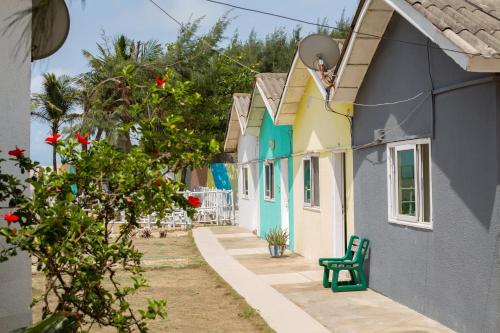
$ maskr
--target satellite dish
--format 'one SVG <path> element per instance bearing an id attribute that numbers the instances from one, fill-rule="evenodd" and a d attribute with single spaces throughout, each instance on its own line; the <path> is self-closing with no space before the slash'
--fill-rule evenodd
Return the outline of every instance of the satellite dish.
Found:
<path id="1" fill-rule="evenodd" d="M 300 58 L 304 65 L 319 72 L 321 63 L 322 62 L 324 67 L 324 71 L 327 71 L 332 68 L 335 67 L 340 57 L 340 52 L 339 47 L 335 40 L 327 35 L 317 34 L 314 34 L 307 36 L 300 41 L 298 50 Z"/>
<path id="2" fill-rule="evenodd" d="M 64 0 L 53 0 L 42 2 L 42 0 L 33 0 L 32 15 L 32 44 L 31 51 L 32 61 L 46 58 L 55 53 L 64 43 L 69 33 L 70 19 L 68 8 Z"/>

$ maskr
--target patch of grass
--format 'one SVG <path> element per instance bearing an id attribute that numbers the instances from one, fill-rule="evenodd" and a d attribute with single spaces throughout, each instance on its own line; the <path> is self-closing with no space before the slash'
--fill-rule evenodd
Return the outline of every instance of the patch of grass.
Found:
<path id="1" fill-rule="evenodd" d="M 220 288 L 226 290 L 224 295 L 232 297 L 237 303 L 239 308 L 238 317 L 251 321 L 258 328 L 260 332 L 271 333 L 275 333 L 275 332 L 260 315 L 258 311 L 250 306 L 241 295 L 240 295 L 209 265 L 203 260 L 203 264 L 202 265 L 207 272 L 214 277 L 217 282 L 216 288 Z M 196 246 L 191 230 L 189 236 L 194 247 Z"/>
<path id="2" fill-rule="evenodd" d="M 132 308 L 144 308 L 147 304 L 147 298 L 165 299 L 167 303 L 168 318 L 155 320 L 149 324 L 150 332 L 154 333 L 173 332 L 202 332 L 206 333 L 261 332 L 269 333 L 274 332 L 266 323 L 255 309 L 251 308 L 241 296 L 235 291 L 204 261 L 195 244 L 191 232 L 169 232 L 167 237 L 163 238 L 156 237 L 149 239 L 138 238 L 134 240 L 135 245 L 144 255 L 144 261 L 145 275 L 149 283 L 149 287 L 143 289 L 136 295 L 130 298 Z M 33 297 L 39 296 L 43 290 L 44 278 L 42 274 L 33 274 Z M 41 315 L 41 302 L 33 307 L 33 321 L 39 320 Z M 101 333 L 116 332 L 114 329 L 93 327 L 90 333 Z"/>

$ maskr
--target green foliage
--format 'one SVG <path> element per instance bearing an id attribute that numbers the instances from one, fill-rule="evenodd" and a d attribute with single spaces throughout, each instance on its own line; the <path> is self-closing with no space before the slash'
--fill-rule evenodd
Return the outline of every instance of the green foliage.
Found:
<path id="1" fill-rule="evenodd" d="M 43 76 L 43 88 L 41 93 L 35 93 L 33 96 L 33 109 L 31 113 L 32 117 L 48 124 L 53 135 L 58 134 L 64 125 L 78 120 L 81 116 L 74 111 L 78 98 L 78 91 L 74 86 L 72 77 L 64 75 L 58 77 L 54 74 L 46 72 Z M 52 157 L 53 168 L 56 168 L 56 151 L 54 146 Z"/>
<path id="2" fill-rule="evenodd" d="M 78 318 L 71 314 L 65 313 L 59 312 L 61 313 L 54 314 L 50 316 L 44 320 L 28 328 L 19 329 L 11 332 L 12 333 L 72 333 L 77 332 L 79 326 L 79 322 Z"/>
<path id="3" fill-rule="evenodd" d="M 335 22 L 334 29 L 332 29 L 325 27 L 318 26 L 317 33 L 330 35 L 332 38 L 339 39 L 346 39 L 351 31 L 351 19 L 345 15 L 345 9 L 344 9 L 339 20 Z M 321 21 L 318 20 L 318 24 L 320 24 L 324 26 L 329 24 L 328 18 L 326 17 Z"/>
<path id="4" fill-rule="evenodd" d="M 288 231 L 287 230 L 283 230 L 279 227 L 276 227 L 276 228 L 269 230 L 265 237 L 266 240 L 270 246 L 274 245 L 281 246 L 285 246 L 289 237 Z"/>
<path id="5" fill-rule="evenodd" d="M 134 124 L 138 120 L 131 107 L 141 98 L 141 92 L 130 85 L 130 81 L 145 82 L 161 75 L 166 68 L 170 68 L 169 82 L 182 82 L 186 85 L 177 88 L 189 92 L 197 100 L 183 105 L 173 100 L 162 104 L 161 116 L 180 116 L 183 120 L 177 125 L 189 130 L 193 130 L 205 141 L 215 140 L 219 144 L 223 142 L 233 93 L 240 92 L 252 92 L 255 72 L 288 72 L 298 43 L 302 36 L 300 26 L 288 33 L 284 28 L 278 28 L 263 38 L 259 38 L 254 30 L 247 38 L 241 39 L 237 32 L 227 41 L 224 36 L 232 19 L 225 14 L 204 34 L 200 33 L 201 17 L 182 25 L 176 40 L 163 47 L 156 41 L 134 41 L 122 35 L 113 40 L 104 37 L 103 42 L 98 43 L 98 53 L 83 52 L 89 63 L 90 71 L 81 75 L 78 80 L 81 90 L 81 103 L 84 110 L 83 121 L 80 128 L 82 132 L 90 131 L 97 141 L 104 137 L 124 151 L 129 151 L 133 141 L 130 124 Z M 348 19 L 343 15 L 336 25 L 341 31 L 319 28 L 318 32 L 328 34 L 335 38 L 345 38 L 350 28 Z M 248 66 L 240 66 L 228 57 Z M 324 19 L 323 24 L 329 23 Z"/>
<path id="6" fill-rule="evenodd" d="M 11 175 L 0 172 L 0 196 L 20 219 L 20 223 L 0 228 L 0 232 L 9 246 L 0 249 L 0 261 L 6 260 L 21 250 L 28 252 L 36 262 L 36 269 L 46 275 L 46 288 L 41 298 L 34 301 L 43 302 L 43 317 L 48 318 L 51 314 L 65 312 L 70 313 L 77 317 L 82 330 L 94 325 L 115 327 L 119 332 L 147 331 L 146 321 L 165 315 L 165 301 L 151 299 L 146 310 L 131 309 L 127 298 L 146 285 L 141 266 L 141 254 L 133 245 L 131 238 L 141 216 L 154 213 L 161 219 L 174 208 L 182 208 L 192 215 L 194 210 L 180 191 L 184 189 L 181 183 L 166 178 L 165 174 L 177 171 L 188 166 L 199 166 L 218 149 L 217 145 L 201 140 L 194 131 L 183 128 L 181 116 L 161 115 L 163 107 L 169 103 L 188 106 L 199 101 L 199 96 L 189 92 L 190 83 L 167 80 L 168 73 L 164 76 L 166 83 L 162 85 L 150 82 L 138 84 L 130 73 L 124 69 L 123 74 L 135 102 L 129 106 L 136 120 L 125 129 L 137 136 L 137 142 L 127 153 L 104 141 L 94 141 L 88 149 L 80 149 L 80 143 L 70 137 L 55 144 L 63 165 L 74 166 L 75 172 L 58 172 L 42 166 L 21 155 L 12 159 L 23 173 L 31 175 L 25 180 L 33 189 L 32 197 L 24 196 L 26 185 Z M 111 235 L 111 224 L 122 212 L 127 222 L 117 235 Z M 55 305 L 48 299 L 56 299 Z"/>

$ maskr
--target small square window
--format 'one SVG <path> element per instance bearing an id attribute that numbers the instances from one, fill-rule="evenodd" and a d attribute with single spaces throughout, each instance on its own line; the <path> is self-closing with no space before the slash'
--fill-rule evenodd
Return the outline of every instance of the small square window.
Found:
<path id="1" fill-rule="evenodd" d="M 303 162 L 303 168 L 304 190 L 304 205 L 311 207 L 320 207 L 319 184 L 319 158 L 316 156 L 312 156 L 304 159 Z"/>
<path id="2" fill-rule="evenodd" d="M 266 161 L 264 164 L 264 198 L 269 200 L 273 200 L 274 198 L 274 163 L 270 161 Z"/>
<path id="3" fill-rule="evenodd" d="M 389 144 L 387 152 L 388 160 L 388 167 L 389 219 L 393 222 L 412 223 L 430 226 L 431 222 L 431 187 L 430 164 L 430 140 L 426 139 L 417 140 L 394 144 Z"/>

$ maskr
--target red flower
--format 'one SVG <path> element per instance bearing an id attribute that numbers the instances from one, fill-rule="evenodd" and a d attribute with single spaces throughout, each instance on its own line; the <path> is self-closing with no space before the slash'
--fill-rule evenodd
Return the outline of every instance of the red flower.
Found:
<path id="1" fill-rule="evenodd" d="M 11 213 L 11 211 L 10 211 L 6 214 L 4 214 L 4 218 L 7 222 L 9 226 L 14 222 L 20 221 L 19 220 L 19 216 L 16 215 Z"/>
<path id="2" fill-rule="evenodd" d="M 57 144 L 58 140 L 61 138 L 61 134 L 57 134 L 50 136 L 45 139 L 45 142 L 50 144 L 53 145 Z"/>
<path id="3" fill-rule="evenodd" d="M 158 186 L 161 186 L 162 183 L 160 179 L 156 179 L 158 180 L 155 180 L 155 184 Z"/>
<path id="4" fill-rule="evenodd" d="M 80 135 L 76 130 L 74 134 L 80 144 L 85 145 L 91 144 L 90 143 L 89 139 L 88 141 L 87 139 L 89 135 L 89 133 L 88 132 L 83 135 L 84 136 Z"/>
<path id="5" fill-rule="evenodd" d="M 198 197 L 190 196 L 188 198 L 188 202 L 192 207 L 197 208 L 201 206 L 201 201 Z"/>
<path id="6" fill-rule="evenodd" d="M 21 149 L 17 146 L 16 145 L 16 149 L 8 151 L 8 154 L 17 158 L 19 158 L 24 155 L 25 150 Z"/>
<path id="7" fill-rule="evenodd" d="M 163 79 L 159 77 L 156 78 L 156 83 L 157 87 L 163 87 L 163 85 L 164 85 L 166 81 Z"/>

